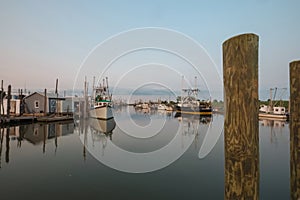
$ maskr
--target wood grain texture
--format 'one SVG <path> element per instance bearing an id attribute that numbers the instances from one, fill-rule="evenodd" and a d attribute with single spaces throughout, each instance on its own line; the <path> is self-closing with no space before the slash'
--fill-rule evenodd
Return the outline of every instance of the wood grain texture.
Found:
<path id="1" fill-rule="evenodd" d="M 225 116 L 224 127 L 225 159 L 225 199 L 258 199 L 259 185 L 259 166 L 258 115 L 258 43 L 259 39 L 257 35 L 253 34 L 244 34 L 231 38 L 223 43 L 223 74 L 225 98 Z"/>
<path id="2" fill-rule="evenodd" d="M 291 199 L 300 199 L 300 61 L 295 61 L 290 63 L 290 177 Z"/>

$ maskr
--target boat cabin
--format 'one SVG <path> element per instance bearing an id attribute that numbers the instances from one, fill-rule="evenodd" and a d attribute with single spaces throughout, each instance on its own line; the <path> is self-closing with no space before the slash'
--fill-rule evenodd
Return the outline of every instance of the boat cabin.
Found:
<path id="1" fill-rule="evenodd" d="M 281 107 L 280 106 L 276 107 L 273 107 L 273 113 L 276 114 L 282 115 L 286 113 L 285 107 Z"/>
<path id="2" fill-rule="evenodd" d="M 278 106 L 274 106 L 272 110 L 272 107 L 271 106 L 263 105 L 261 105 L 259 109 L 260 112 L 267 113 L 279 114 L 280 115 L 286 114 L 286 110 L 285 107 Z"/>

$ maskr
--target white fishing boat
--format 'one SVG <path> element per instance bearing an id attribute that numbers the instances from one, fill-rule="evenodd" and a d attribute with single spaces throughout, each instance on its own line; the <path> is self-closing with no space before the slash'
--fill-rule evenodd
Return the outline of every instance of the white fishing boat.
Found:
<path id="1" fill-rule="evenodd" d="M 287 118 L 287 113 L 285 107 L 278 106 L 270 107 L 272 106 L 262 105 L 259 110 L 259 118 L 263 118 L 276 119 L 281 119 L 286 120 Z"/>
<path id="2" fill-rule="evenodd" d="M 94 85 L 93 88 L 93 95 L 91 105 L 90 113 L 89 113 L 91 118 L 106 120 L 113 118 L 112 107 L 111 109 L 112 103 L 112 96 L 109 92 L 108 82 L 108 78 L 106 76 L 106 79 L 103 79 L 103 84 L 95 87 Z"/>
<path id="3" fill-rule="evenodd" d="M 288 112 L 287 112 L 285 107 L 281 106 L 279 106 L 273 105 L 272 96 L 272 91 L 275 90 L 274 96 L 273 99 L 275 99 L 277 88 L 273 89 L 272 87 L 270 90 L 270 100 L 269 105 L 262 104 L 259 109 L 259 118 L 262 119 L 273 119 L 282 120 L 286 121 L 288 118 Z"/>

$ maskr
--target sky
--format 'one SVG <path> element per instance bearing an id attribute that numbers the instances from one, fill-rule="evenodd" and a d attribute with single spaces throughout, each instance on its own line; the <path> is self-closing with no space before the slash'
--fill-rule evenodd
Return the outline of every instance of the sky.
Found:
<path id="1" fill-rule="evenodd" d="M 76 81 L 81 83 L 86 75 L 91 86 L 93 74 L 98 77 L 100 69 L 84 67 L 94 59 L 89 57 L 98 45 L 125 32 L 146 27 L 154 27 L 173 31 L 188 37 L 200 45 L 211 60 L 210 67 L 215 67 L 220 77 L 222 77 L 222 43 L 233 36 L 245 33 L 256 33 L 259 37 L 259 89 L 268 91 L 270 87 L 289 88 L 289 62 L 300 59 L 300 14 L 299 10 L 300 0 L 256 0 L 240 1 L 234 0 L 220 1 L 214 0 L 206 1 L 202 0 L 188 1 L 154 0 L 150 1 L 136 0 L 83 1 L 69 0 L 47 0 L 43 1 L 35 0 L 0 0 L 0 80 L 4 80 L 4 86 L 11 84 L 13 88 L 55 88 L 55 78 L 59 78 L 59 90 L 72 89 Z M 121 86 L 125 88 L 134 86 L 133 78 L 155 77 L 161 80 L 166 79 L 171 80 L 164 86 L 173 88 L 180 87 L 180 77 L 186 69 L 182 60 L 175 63 L 182 63 L 182 71 L 173 77 L 168 78 L 168 72 L 157 73 L 149 75 L 136 71 L 134 76 L 128 81 L 120 81 L 121 74 L 129 71 L 137 65 L 149 66 L 149 62 L 153 68 L 163 65 L 173 65 L 178 57 L 163 52 L 153 57 L 152 63 L 150 57 L 157 54 L 157 50 L 151 51 L 135 52 L 121 59 L 123 63 L 116 62 L 108 73 L 112 86 L 122 82 Z M 100 51 L 93 56 L 97 58 L 115 51 L 112 47 L 111 52 Z M 186 74 L 188 79 L 193 79 L 193 70 Z M 125 62 L 128 68 L 121 68 Z M 77 79 L 79 73 L 82 79 Z M 210 90 L 217 89 L 211 86 Z M 94 61 L 100 63 L 101 59 Z M 114 48 L 118 49 L 118 43 Z M 201 74 L 205 78 L 207 74 Z M 165 56 L 164 60 L 159 58 Z M 144 40 L 146 36 L 141 36 Z M 103 64 L 95 63 L 99 66 Z"/>

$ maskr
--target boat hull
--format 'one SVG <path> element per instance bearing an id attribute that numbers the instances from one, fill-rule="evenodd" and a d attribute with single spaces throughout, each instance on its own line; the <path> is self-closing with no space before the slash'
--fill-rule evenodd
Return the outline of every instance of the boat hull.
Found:
<path id="1" fill-rule="evenodd" d="M 176 111 L 177 112 L 184 114 L 190 114 L 199 115 L 208 116 L 212 115 L 212 108 L 205 108 L 199 107 L 195 108 L 191 107 L 181 107 L 177 106 Z"/>
<path id="2" fill-rule="evenodd" d="M 259 113 L 259 118 L 272 119 L 277 119 L 286 120 L 288 119 L 287 115 L 283 114 L 285 115 L 276 114 L 266 113 Z"/>
<path id="3" fill-rule="evenodd" d="M 109 106 L 104 106 L 100 107 L 97 107 L 90 110 L 90 117 L 92 118 L 104 120 L 108 120 L 113 118 L 112 108 Z"/>

